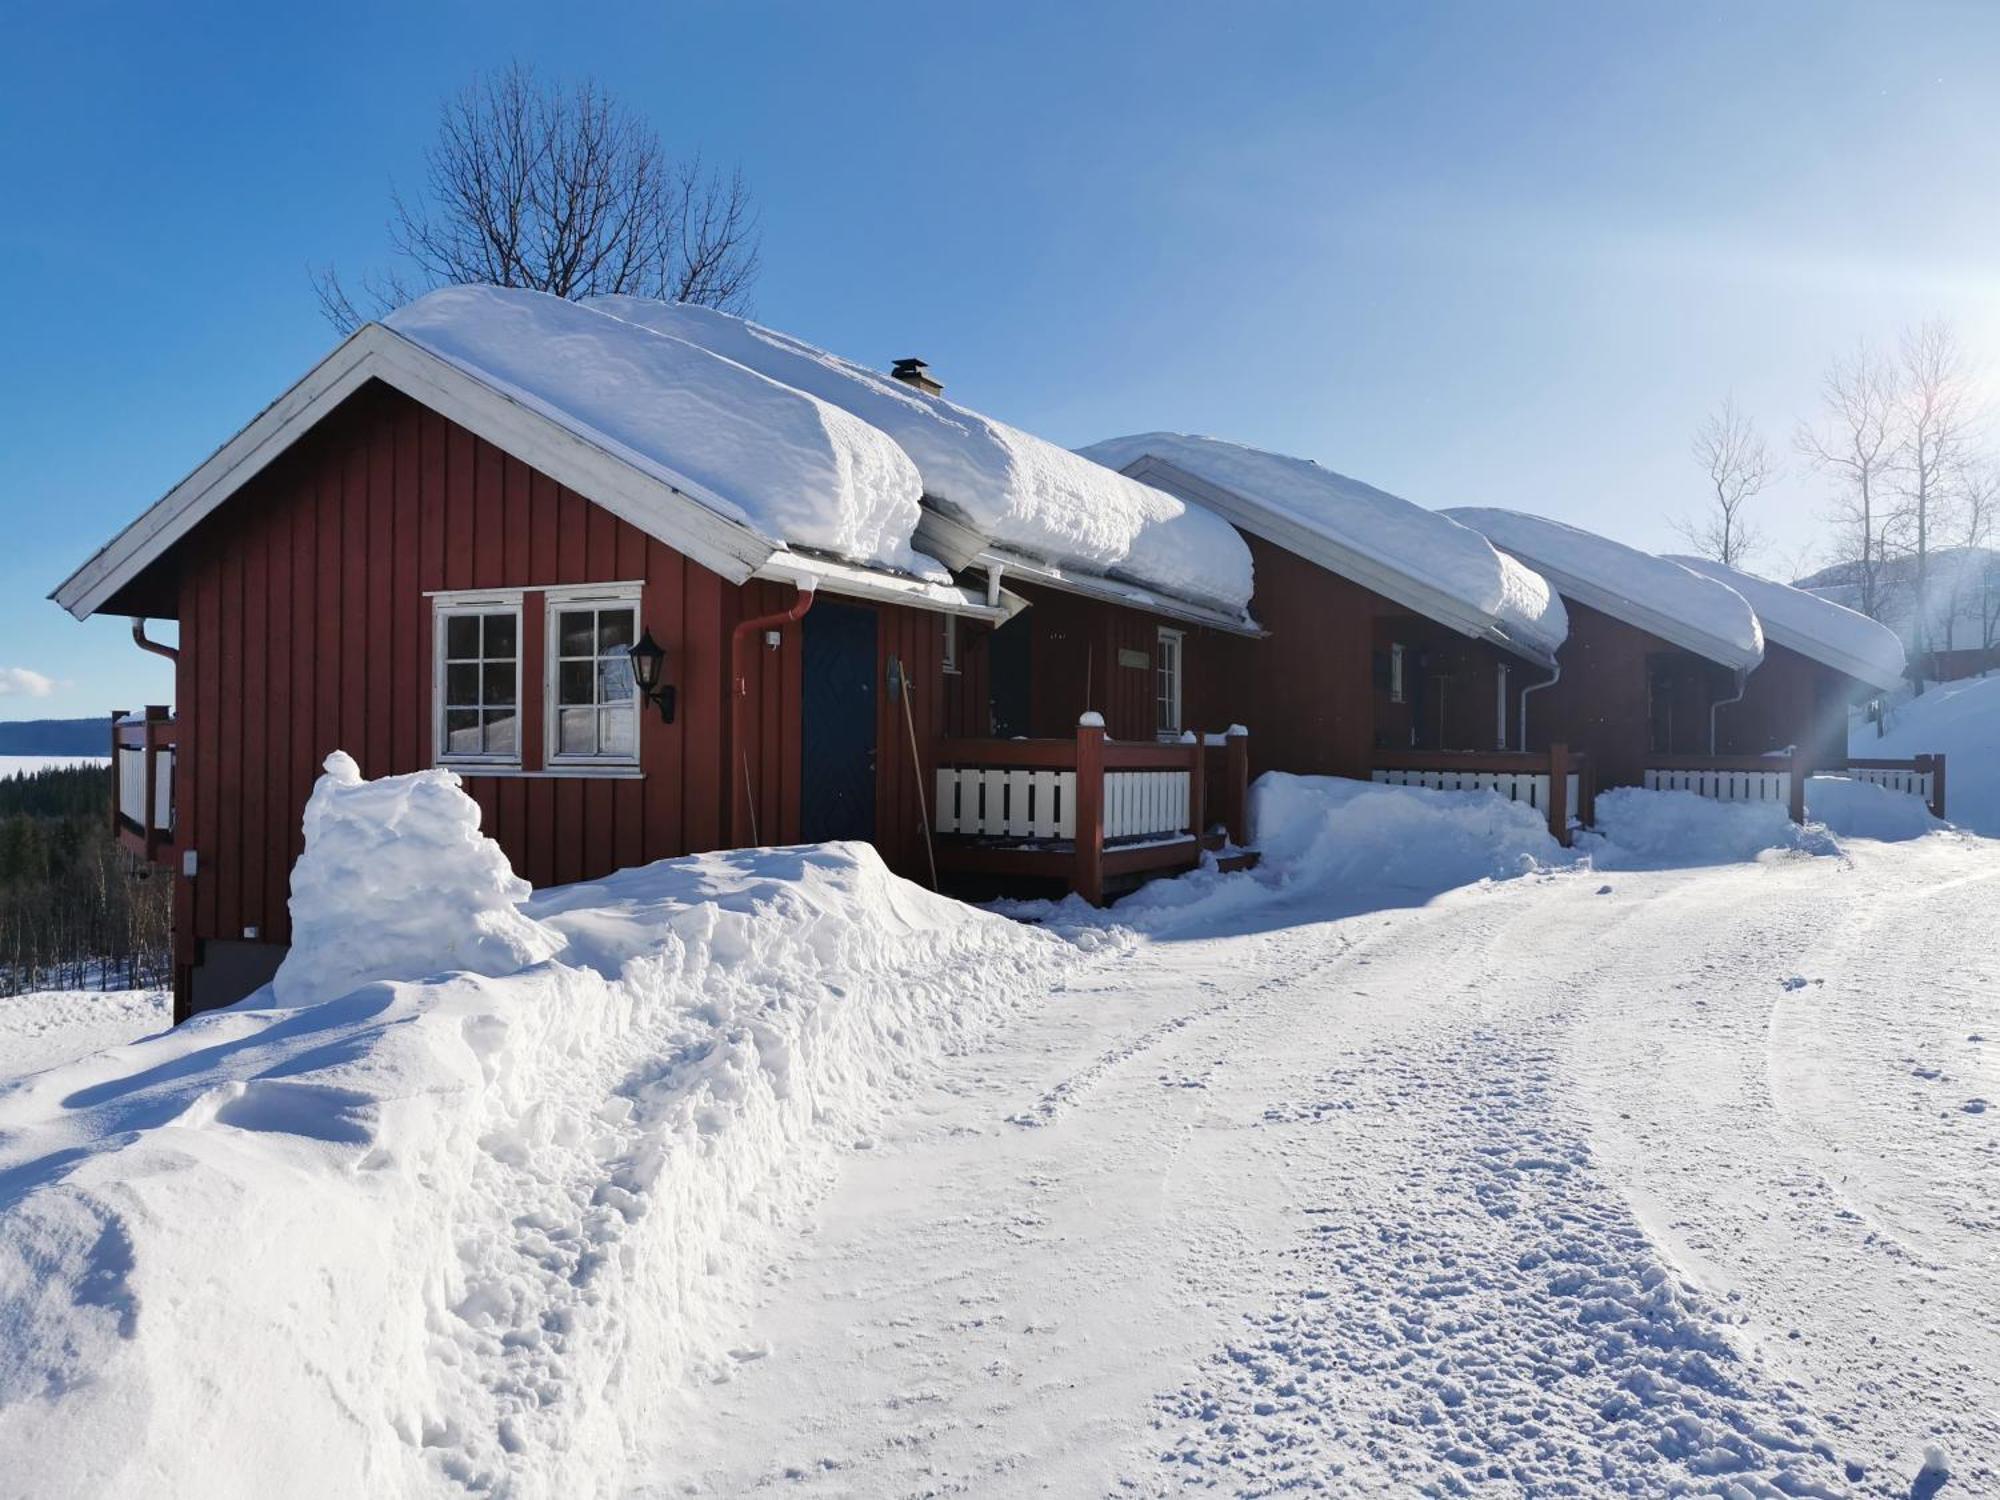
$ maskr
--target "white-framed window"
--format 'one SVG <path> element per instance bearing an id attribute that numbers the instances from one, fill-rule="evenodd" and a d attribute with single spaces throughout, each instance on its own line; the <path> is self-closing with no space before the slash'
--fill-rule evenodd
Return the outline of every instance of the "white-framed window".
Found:
<path id="1" fill-rule="evenodd" d="M 1503 751 L 1508 750 L 1509 702 L 1510 671 L 1507 662 L 1497 663 L 1496 704 L 1496 749 Z"/>
<path id="2" fill-rule="evenodd" d="M 547 598 L 546 758 L 549 765 L 629 765 L 638 763 L 639 694 L 628 651 L 638 638 L 639 597 L 630 591 L 617 594 L 551 591 Z"/>
<path id="3" fill-rule="evenodd" d="M 521 644 L 519 595 L 439 598 L 434 609 L 434 748 L 436 762 L 445 764 L 518 765 L 520 761 Z"/>
<path id="4" fill-rule="evenodd" d="M 1406 702 L 1406 651 L 1403 643 L 1392 643 L 1389 652 L 1389 702 L 1400 704 Z"/>
<path id="5" fill-rule="evenodd" d="M 956 674 L 960 670 L 958 657 L 959 641 L 959 621 L 957 615 L 948 613 L 942 616 L 942 649 L 941 654 L 942 672 Z"/>
<path id="6" fill-rule="evenodd" d="M 1155 658 L 1156 692 L 1156 732 L 1160 738 L 1177 738 L 1182 731 L 1183 675 L 1183 631 L 1162 626 L 1158 629 Z"/>

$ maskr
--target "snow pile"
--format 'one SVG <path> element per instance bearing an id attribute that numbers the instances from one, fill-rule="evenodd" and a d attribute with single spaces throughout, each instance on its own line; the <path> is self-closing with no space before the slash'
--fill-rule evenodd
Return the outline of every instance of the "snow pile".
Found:
<path id="1" fill-rule="evenodd" d="M 1948 826 L 1933 816 L 1921 796 L 1844 776 L 1818 775 L 1807 781 L 1807 815 L 1838 837 L 1898 841 L 1921 837 Z"/>
<path id="2" fill-rule="evenodd" d="M 920 1087 L 1015 1008 L 1049 994 L 1073 951 L 1048 936 L 941 899 L 891 875 L 866 845 L 831 845 L 673 860 L 530 900 L 523 916 L 567 941 L 561 954 L 512 975 L 376 982 L 316 1005 L 283 1007 L 269 991 L 155 1038 L 25 1079 L 0 1093 L 0 1440 L 7 1493 L 319 1496 L 332 1476 L 375 1494 L 623 1495 L 637 1449 L 671 1437 L 677 1392 L 758 1352 L 739 1345 L 744 1313 L 789 1221 L 824 1187 L 841 1152 L 866 1146 L 886 1104 Z M 343 782 L 314 833 L 347 840 L 363 813 L 407 817 L 414 797 L 365 798 Z M 455 950 L 445 915 L 433 959 L 405 966 L 435 974 Z"/>
<path id="3" fill-rule="evenodd" d="M 61 1063 L 165 1029 L 171 1024 L 171 996 L 161 990 L 54 990 L 0 997 L 0 1082 Z"/>
<path id="4" fill-rule="evenodd" d="M 771 329 L 710 309 L 624 296 L 590 298 L 589 307 L 691 343 L 843 409 L 894 440 L 917 465 L 926 496 L 995 544 L 1034 560 L 1115 577 L 1239 614 L 1249 603 L 1252 579 L 1248 548 L 1222 519 L 1043 440 Z"/>
<path id="5" fill-rule="evenodd" d="M 1752 670 L 1763 658 L 1763 633 L 1756 613 L 1741 594 L 1715 579 L 1593 533 L 1546 518 L 1502 509 L 1466 507 L 1448 509 L 1441 513 L 1482 533 L 1488 540 L 1543 575 L 1565 595 L 1736 670 Z"/>
<path id="6" fill-rule="evenodd" d="M 375 979 L 418 979 L 453 969 L 488 975 L 510 974 L 561 951 L 563 936 L 522 915 L 518 908 L 532 888 L 514 874 L 501 847 L 480 832 L 480 812 L 455 773 L 440 768 L 364 782 L 352 757 L 335 750 L 303 813 L 306 847 L 292 874 L 293 943 L 272 984 L 278 1004 L 304 1006 L 339 997 Z"/>
<path id="7" fill-rule="evenodd" d="M 1906 664 L 1903 644 L 1892 630 L 1870 618 L 1821 596 L 1699 557 L 1672 554 L 1664 559 L 1729 586 L 1753 606 L 1768 640 L 1823 663 L 1880 689 L 1893 690 L 1903 682 Z"/>
<path id="8" fill-rule="evenodd" d="M 1531 570 L 1501 556 L 1479 534 L 1435 512 L 1301 458 L 1282 455 L 1211 437 L 1157 431 L 1104 440 L 1079 451 L 1110 467 L 1120 468 L 1152 456 L 1257 508 L 1305 528 L 1341 550 L 1452 600 L 1476 617 L 1479 626 L 1493 628 L 1532 651 L 1551 655 L 1567 636 L 1567 620 L 1559 597 Z"/>
<path id="9" fill-rule="evenodd" d="M 848 412 L 710 353 L 559 297 L 487 286 L 458 286 L 432 291 L 385 319 L 388 328 L 647 474 L 771 540 L 829 552 L 852 561 L 935 575 L 938 565 L 911 550 L 923 482 L 897 444 Z"/>
<path id="10" fill-rule="evenodd" d="M 1668 868 L 1749 861 L 1780 853 L 1837 854 L 1838 846 L 1825 828 L 1811 823 L 1803 827 L 1793 823 L 1783 801 L 1726 802 L 1683 791 L 1657 791 L 1626 787 L 1599 792 L 1595 800 L 1595 828 L 1578 836 L 1577 846 L 1602 868 Z"/>
<path id="11" fill-rule="evenodd" d="M 2000 838 L 2000 675 L 1932 685 L 1892 710 L 1885 735 L 1878 738 L 1872 725 L 1857 721 L 1850 731 L 1850 755 L 1867 758 L 1907 758 L 1922 754 L 1945 754 L 1947 762 L 1946 815 L 1953 825 L 1990 837 Z"/>

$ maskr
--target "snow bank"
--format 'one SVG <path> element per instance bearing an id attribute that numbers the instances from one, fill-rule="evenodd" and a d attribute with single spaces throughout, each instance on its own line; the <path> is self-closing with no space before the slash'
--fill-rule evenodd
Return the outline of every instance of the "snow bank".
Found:
<path id="1" fill-rule="evenodd" d="M 1763 633 L 1756 614 L 1746 599 L 1723 582 L 1593 533 L 1546 518 L 1503 509 L 1459 507 L 1441 513 L 1482 533 L 1489 541 L 1543 575 L 1563 594 L 1736 670 L 1752 670 L 1763 658 Z"/>
<path id="2" fill-rule="evenodd" d="M 344 1490 L 403 1495 L 607 1496 L 626 1493 L 634 1451 L 671 1438 L 675 1392 L 690 1376 L 718 1377 L 740 1356 L 737 1331 L 786 1221 L 797 1217 L 882 1113 L 1017 1007 L 1047 996 L 1073 951 L 1048 936 L 966 908 L 893 877 L 865 845 L 709 854 L 531 898 L 522 919 L 565 940 L 560 954 L 513 974 L 379 981 L 309 1006 L 284 1006 L 270 990 L 166 1034 L 0 1088 L 0 1494 L 164 1494 L 288 1498 Z M 313 825 L 316 838 L 362 847 L 359 820 L 407 818 L 430 797 L 462 796 L 444 780 L 367 795 L 342 777 Z M 435 954 L 403 966 L 434 975 L 457 956 L 457 910 L 440 918 Z M 471 827 L 470 802 L 454 821 L 425 806 L 433 830 Z"/>
<path id="3" fill-rule="evenodd" d="M 723 312 L 642 298 L 611 296 L 590 299 L 588 306 L 657 332 L 683 339 L 851 413 L 895 441 L 917 465 L 926 495 L 996 544 L 1037 561 L 1122 578 L 1182 599 L 1240 613 L 1249 603 L 1252 582 L 1249 550 L 1226 521 L 1046 441 L 786 335 Z"/>
<path id="4" fill-rule="evenodd" d="M 1841 776 L 1823 775 L 1810 778 L 1807 783 L 1807 816 L 1839 837 L 1897 841 L 1920 837 L 1948 826 L 1933 816 L 1925 800 L 1916 795 Z"/>
<path id="5" fill-rule="evenodd" d="M 1567 636 L 1567 620 L 1559 597 L 1535 572 L 1499 555 L 1478 533 L 1437 513 L 1301 458 L 1282 455 L 1211 437 L 1157 431 L 1105 440 L 1079 451 L 1112 468 L 1121 468 L 1150 455 L 1257 508 L 1275 514 L 1402 577 L 1458 602 L 1485 626 L 1495 627 L 1528 649 L 1550 656 Z"/>
<path id="6" fill-rule="evenodd" d="M 771 541 L 824 550 L 852 561 L 935 575 L 938 566 L 910 548 L 923 484 L 908 457 L 888 437 L 838 407 L 690 345 L 552 295 L 486 286 L 456 286 L 433 291 L 386 318 L 385 326 L 483 382 Z"/>
<path id="7" fill-rule="evenodd" d="M 2000 675 L 1929 685 L 1924 693 L 1896 706 L 1891 712 L 1885 736 L 1878 738 L 1872 725 L 1857 720 L 1850 729 L 1850 755 L 1867 758 L 1906 758 L 1928 753 L 1943 753 L 1947 758 L 1946 815 L 1953 825 L 1989 837 L 2000 838 Z"/>
<path id="8" fill-rule="evenodd" d="M 1903 682 L 1906 664 L 1904 647 L 1895 633 L 1875 620 L 1807 591 L 1738 570 L 1706 558 L 1672 554 L 1664 559 L 1724 584 L 1742 596 L 1756 612 L 1767 639 L 1879 688 L 1892 691 Z"/>
<path id="9" fill-rule="evenodd" d="M 441 768 L 364 782 L 352 757 L 335 750 L 304 811 L 305 849 L 292 874 L 293 943 L 272 984 L 278 1004 L 302 1007 L 349 993 L 372 979 L 417 979 L 452 970 L 489 975 L 508 975 L 561 951 L 564 938 L 518 911 L 532 888 L 514 874 L 500 846 L 480 832 L 480 812 L 455 773 Z"/>
<path id="10" fill-rule="evenodd" d="M 1602 868 L 1666 868 L 1747 861 L 1782 853 L 1837 854 L 1838 846 L 1824 826 L 1794 824 L 1782 802 L 1725 802 L 1682 791 L 1655 791 L 1629 787 L 1600 792 L 1595 799 L 1595 828 L 1577 837 L 1577 847 Z"/>
<path id="11" fill-rule="evenodd" d="M 171 1024 L 171 996 L 162 990 L 55 990 L 0 997 L 0 1083 L 165 1029 Z"/>

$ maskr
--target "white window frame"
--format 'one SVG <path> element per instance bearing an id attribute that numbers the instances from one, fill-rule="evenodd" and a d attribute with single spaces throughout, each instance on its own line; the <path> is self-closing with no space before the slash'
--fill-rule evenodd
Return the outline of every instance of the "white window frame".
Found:
<path id="1" fill-rule="evenodd" d="M 544 673 L 543 694 L 544 764 L 548 769 L 574 773 L 594 770 L 628 771 L 640 764 L 640 738 L 643 732 L 643 699 L 635 679 L 632 696 L 632 750 L 628 753 L 594 754 L 563 753 L 560 748 L 560 616 L 563 609 L 586 605 L 593 608 L 624 607 L 632 609 L 635 642 L 643 630 L 642 590 L 638 587 L 594 585 L 549 589 L 544 596 Z"/>
<path id="2" fill-rule="evenodd" d="M 522 632 L 522 592 L 517 590 L 435 594 L 433 600 L 432 764 L 445 767 L 518 768 L 522 765 L 522 746 L 525 736 L 525 705 L 523 699 L 523 665 L 525 644 Z M 445 730 L 448 621 L 453 618 L 486 616 L 511 613 L 515 623 L 515 749 L 512 753 L 474 754 L 453 753 L 449 748 Z"/>
<path id="3" fill-rule="evenodd" d="M 941 670 L 948 675 L 960 673 L 959 656 L 959 617 L 954 613 L 945 613 L 942 617 L 942 631 Z"/>
<path id="4" fill-rule="evenodd" d="M 1401 642 L 1392 642 L 1389 652 L 1389 701 L 1397 705 L 1407 702 L 1406 669 L 1406 648 Z"/>
<path id="5" fill-rule="evenodd" d="M 1185 631 L 1163 626 L 1156 631 L 1155 685 L 1156 737 L 1162 740 L 1177 740 L 1183 731 L 1184 716 Z M 1171 703 L 1172 725 L 1158 723 L 1160 706 Z M 1163 691 L 1163 685 L 1171 688 L 1170 692 Z M 1167 667 L 1170 656 L 1172 665 Z"/>
<path id="6" fill-rule="evenodd" d="M 1510 677 L 1509 664 L 1503 661 L 1496 664 L 1497 673 L 1496 696 L 1496 749 L 1506 751 L 1509 746 L 1509 733 Z"/>

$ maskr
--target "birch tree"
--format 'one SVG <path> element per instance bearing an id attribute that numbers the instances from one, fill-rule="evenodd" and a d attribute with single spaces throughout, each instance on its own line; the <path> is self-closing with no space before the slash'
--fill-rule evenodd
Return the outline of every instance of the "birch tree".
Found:
<path id="1" fill-rule="evenodd" d="M 1960 498 L 1970 453 L 1975 418 L 1967 362 L 1954 330 L 1946 323 L 1934 319 L 1904 334 L 1899 353 L 1899 388 L 1896 406 L 1899 435 L 1893 464 L 1900 522 L 1906 530 L 1914 574 L 1914 653 L 1920 662 L 1928 651 L 1932 624 L 1932 554 L 1938 538 L 1945 534 L 1952 502 Z"/>
<path id="2" fill-rule="evenodd" d="M 1879 621 L 1885 613 L 1888 592 L 1885 568 L 1893 511 L 1892 471 L 1898 443 L 1899 394 L 1892 365 L 1862 342 L 1849 356 L 1833 359 L 1821 383 L 1822 416 L 1818 425 L 1800 424 L 1793 445 L 1809 465 L 1836 484 L 1828 512 L 1839 558 L 1854 562 L 1859 611 Z"/>
<path id="3" fill-rule="evenodd" d="M 1765 545 L 1762 531 L 1748 517 L 1748 505 L 1776 478 L 1776 467 L 1754 423 L 1738 409 L 1732 397 L 1727 399 L 1700 427 L 1693 444 L 1693 454 L 1705 472 L 1710 495 L 1702 510 L 1675 523 L 1675 529 L 1697 553 L 1728 566 L 1740 566 Z"/>

